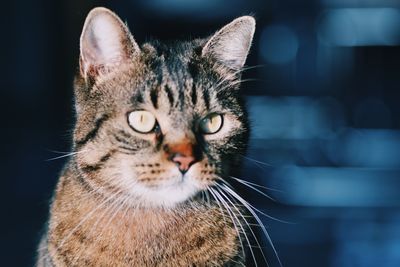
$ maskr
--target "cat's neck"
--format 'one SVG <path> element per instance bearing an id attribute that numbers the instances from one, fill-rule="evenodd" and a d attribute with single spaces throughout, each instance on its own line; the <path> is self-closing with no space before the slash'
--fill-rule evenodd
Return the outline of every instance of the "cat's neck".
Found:
<path id="1" fill-rule="evenodd" d="M 158 209 L 130 208 L 119 203 L 110 201 L 106 202 L 99 202 L 99 196 L 90 191 L 75 177 L 70 174 L 67 170 L 62 177 L 58 186 L 52 209 L 52 217 L 49 228 L 50 253 L 59 257 L 54 261 L 65 262 L 65 258 L 75 255 L 84 255 L 89 249 L 94 254 L 99 253 L 99 257 L 91 259 L 96 261 L 95 266 L 119 266 L 126 262 L 126 254 L 133 260 L 128 265 L 145 266 L 161 255 L 169 255 L 171 261 L 181 259 L 178 255 L 185 253 L 193 253 L 189 258 L 196 260 L 200 263 L 212 260 L 226 260 L 237 254 L 238 247 L 237 238 L 237 232 L 231 223 L 226 219 L 217 205 L 202 205 L 194 202 L 174 209 Z M 183 264 L 177 262 L 177 266 Z"/>

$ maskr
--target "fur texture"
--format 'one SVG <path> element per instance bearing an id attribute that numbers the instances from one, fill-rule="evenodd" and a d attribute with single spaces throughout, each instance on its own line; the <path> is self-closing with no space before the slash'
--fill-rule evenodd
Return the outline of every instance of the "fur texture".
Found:
<path id="1" fill-rule="evenodd" d="M 73 154 L 62 172 L 51 207 L 48 229 L 39 246 L 38 266 L 204 266 L 243 265 L 244 260 L 240 242 L 242 229 L 238 229 L 237 225 L 241 219 L 237 208 L 232 208 L 230 213 L 217 202 L 218 196 L 213 200 L 205 201 L 202 197 L 218 180 L 231 174 L 240 164 L 240 157 L 245 151 L 249 132 L 246 112 L 239 91 L 241 71 L 251 44 L 255 25 L 253 18 L 247 16 L 236 19 L 209 38 L 170 44 L 146 43 L 139 47 L 127 28 L 115 14 L 104 8 L 95 8 L 88 16 L 81 37 L 80 70 L 75 83 L 76 122 L 73 140 Z M 128 115 L 138 110 L 149 112 L 155 117 L 156 123 L 150 132 L 142 133 L 129 124 Z M 224 119 L 219 131 L 210 134 L 203 131 L 200 124 L 215 114 Z M 182 170 L 182 159 L 189 160 Z"/>

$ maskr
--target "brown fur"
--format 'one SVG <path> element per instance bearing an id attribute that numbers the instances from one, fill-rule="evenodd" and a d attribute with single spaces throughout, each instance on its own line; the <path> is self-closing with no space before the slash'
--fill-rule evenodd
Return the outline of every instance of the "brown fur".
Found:
<path id="1" fill-rule="evenodd" d="M 54 266 L 220 266 L 229 262 L 239 253 L 238 237 L 231 221 L 222 215 L 218 206 L 208 207 L 195 202 L 173 210 L 159 209 L 132 209 L 126 206 L 115 213 L 115 205 L 110 201 L 102 208 L 96 209 L 102 200 L 100 196 L 96 195 L 84 188 L 71 171 L 67 170 L 61 178 L 57 191 L 57 196 L 52 206 L 51 213 L 52 220 L 49 225 L 48 234 L 48 257 L 51 257 Z M 70 231 L 80 224 L 78 229 L 71 235 Z"/>
<path id="2" fill-rule="evenodd" d="M 96 8 L 88 16 L 81 39 L 80 71 L 75 82 L 76 122 L 73 141 L 74 154 L 67 164 L 59 180 L 51 208 L 47 231 L 40 244 L 37 265 L 41 267 L 84 266 L 222 266 L 243 265 L 244 259 L 240 238 L 246 228 L 239 229 L 236 224 L 244 225 L 237 206 L 230 205 L 230 212 L 219 204 L 217 199 L 206 201 L 200 198 L 200 194 L 208 190 L 237 166 L 238 158 L 246 149 L 248 134 L 248 123 L 243 103 L 237 91 L 241 68 L 247 55 L 254 30 L 254 19 L 247 17 L 239 18 L 208 39 L 182 43 L 175 47 L 169 48 L 160 44 L 145 44 L 139 48 L 128 29 L 114 13 L 103 8 Z M 143 110 L 152 114 L 157 122 L 152 131 L 144 134 L 130 126 L 126 115 Z M 206 135 L 198 130 L 199 122 L 211 114 L 218 114 L 224 118 L 224 124 L 221 131 Z M 226 51 L 214 51 L 225 47 Z M 197 52 L 203 46 L 202 54 Z"/>

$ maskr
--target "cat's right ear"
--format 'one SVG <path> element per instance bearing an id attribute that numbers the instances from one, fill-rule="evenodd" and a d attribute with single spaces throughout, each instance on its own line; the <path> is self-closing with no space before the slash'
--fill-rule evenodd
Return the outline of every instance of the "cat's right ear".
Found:
<path id="1" fill-rule="evenodd" d="M 80 71 L 85 80 L 95 78 L 99 75 L 107 73 L 112 71 L 122 64 L 131 61 L 133 57 L 139 53 L 140 49 L 126 26 L 117 15 L 108 9 L 100 7 L 98 7 L 91 10 L 86 19 L 80 39 Z"/>
<path id="2" fill-rule="evenodd" d="M 250 48 L 255 30 L 255 19 L 250 16 L 242 16 L 229 23 L 213 35 L 206 43 L 202 50 L 202 55 L 206 57 L 209 56 L 215 59 L 227 67 L 236 71 L 242 68 L 244 64 Z"/>

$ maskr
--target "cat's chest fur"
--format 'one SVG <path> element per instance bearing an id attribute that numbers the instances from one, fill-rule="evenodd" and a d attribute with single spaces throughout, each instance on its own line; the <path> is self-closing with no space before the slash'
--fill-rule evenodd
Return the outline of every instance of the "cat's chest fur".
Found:
<path id="1" fill-rule="evenodd" d="M 229 221 L 221 215 L 219 207 L 193 206 L 178 211 L 127 209 L 117 205 L 104 204 L 101 208 L 98 200 L 86 194 L 80 183 L 67 175 L 62 178 L 53 207 L 52 218 L 49 225 L 48 243 L 49 253 L 55 266 L 194 266 L 220 266 L 227 263 L 238 254 L 239 247 L 237 233 Z"/>

